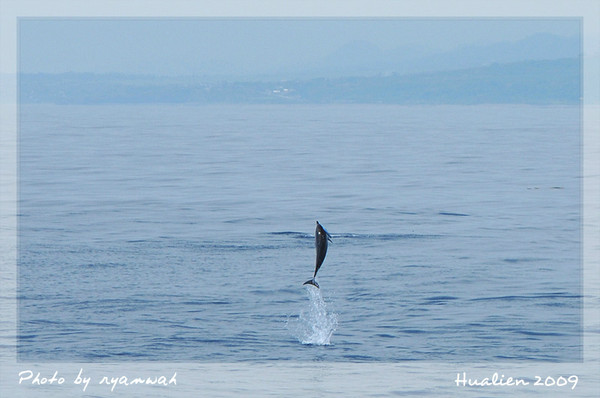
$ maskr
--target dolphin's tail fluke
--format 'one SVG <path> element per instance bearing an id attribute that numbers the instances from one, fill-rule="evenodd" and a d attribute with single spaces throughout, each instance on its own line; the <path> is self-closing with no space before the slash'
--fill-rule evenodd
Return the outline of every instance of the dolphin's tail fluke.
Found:
<path id="1" fill-rule="evenodd" d="M 317 288 L 319 288 L 319 286 L 315 279 L 316 278 L 313 278 L 309 280 L 304 283 L 303 285 L 305 285 L 309 284 L 315 286 Z"/>

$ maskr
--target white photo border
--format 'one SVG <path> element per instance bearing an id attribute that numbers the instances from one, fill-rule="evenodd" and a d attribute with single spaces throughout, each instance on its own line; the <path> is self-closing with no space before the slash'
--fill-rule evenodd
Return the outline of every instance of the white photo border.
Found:
<path id="1" fill-rule="evenodd" d="M 433 0 L 420 2 L 385 0 L 280 1 L 276 0 L 143 0 L 121 1 L 95 0 L 0 0 L 0 336 L 0 395 L 25 397 L 78 396 L 147 396 L 151 397 L 224 396 L 297 396 L 301 394 L 317 394 L 321 396 L 365 396 L 381 394 L 413 394 L 439 396 L 530 395 L 594 396 L 600 388 L 600 75 L 600 3 L 593 0 L 470 1 L 466 0 Z M 582 209 L 583 263 L 583 361 L 576 363 L 467 363 L 420 362 L 404 363 L 233 363 L 137 362 L 115 363 L 22 363 L 17 360 L 17 211 L 18 161 L 17 157 L 18 111 L 17 73 L 18 19 L 31 17 L 175 18 L 272 17 L 318 18 L 322 17 L 383 18 L 581 18 L 583 45 L 583 99 L 582 103 L 583 159 Z M 464 372 L 474 378 L 492 377 L 493 373 L 531 380 L 530 386 L 460 387 L 456 381 Z M 118 378 L 122 376 L 138 377 L 165 376 L 169 381 L 176 374 L 177 384 L 165 386 L 147 385 L 125 386 L 97 385 L 104 375 Z M 562 376 L 578 375 L 579 383 L 574 389 L 563 390 L 546 386 L 534 387 L 535 377 Z M 55 372 L 66 381 L 61 384 L 19 384 L 19 373 L 29 370 L 49 379 Z M 91 377 L 94 382 L 86 389 L 75 381 L 78 375 Z"/>

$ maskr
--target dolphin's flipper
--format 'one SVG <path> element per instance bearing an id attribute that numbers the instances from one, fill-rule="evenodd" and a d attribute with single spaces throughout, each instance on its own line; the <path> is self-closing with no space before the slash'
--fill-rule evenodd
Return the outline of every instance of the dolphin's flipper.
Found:
<path id="1" fill-rule="evenodd" d="M 315 286 L 317 288 L 319 288 L 319 286 L 315 279 L 313 278 L 310 280 L 306 281 L 306 282 L 302 284 L 305 285 L 309 284 Z"/>

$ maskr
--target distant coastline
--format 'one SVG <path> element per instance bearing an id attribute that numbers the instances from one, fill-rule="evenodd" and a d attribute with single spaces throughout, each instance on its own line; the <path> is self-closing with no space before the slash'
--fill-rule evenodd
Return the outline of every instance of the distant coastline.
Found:
<path id="1" fill-rule="evenodd" d="M 185 103 L 208 104 L 230 103 L 237 104 L 294 104 L 361 103 L 405 104 L 496 104 L 509 103 L 532 104 L 578 104 L 581 100 L 581 62 L 579 58 L 564 58 L 552 60 L 534 60 L 490 65 L 445 71 L 404 74 L 392 73 L 368 76 L 357 76 L 264 81 L 220 81 L 200 76 L 165 77 L 148 75 L 73 73 L 47 74 L 19 74 L 19 103 L 90 104 L 104 104 Z"/>

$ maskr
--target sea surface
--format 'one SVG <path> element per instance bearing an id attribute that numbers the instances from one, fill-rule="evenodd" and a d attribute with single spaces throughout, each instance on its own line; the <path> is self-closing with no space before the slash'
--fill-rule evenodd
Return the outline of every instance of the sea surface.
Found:
<path id="1" fill-rule="evenodd" d="M 18 357 L 20 361 L 55 362 L 170 362 L 223 363 L 292 361 L 330 363 L 405 363 L 409 361 L 509 361 L 576 362 L 582 359 L 581 112 L 577 106 L 484 105 L 466 106 L 315 105 L 98 105 L 88 106 L 22 105 L 19 113 L 18 214 Z M 317 219 L 330 232 L 333 241 L 317 277 L 321 289 L 302 285 L 315 271 L 314 231 Z"/>

